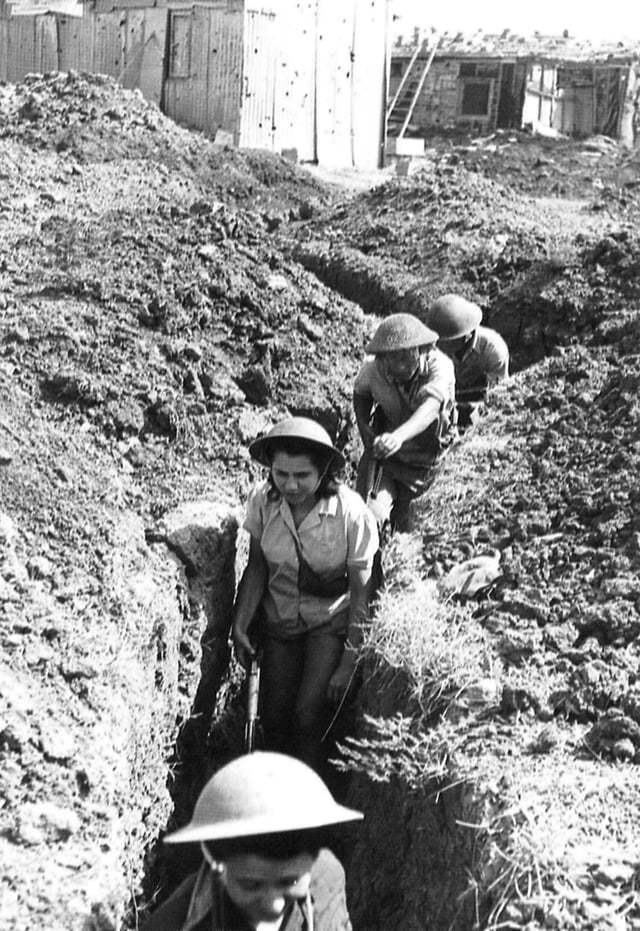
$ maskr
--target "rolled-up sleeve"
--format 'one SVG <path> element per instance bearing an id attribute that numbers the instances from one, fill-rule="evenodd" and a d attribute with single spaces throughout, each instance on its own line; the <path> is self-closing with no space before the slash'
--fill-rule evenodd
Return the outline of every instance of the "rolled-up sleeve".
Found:
<path id="1" fill-rule="evenodd" d="M 357 502 L 350 506 L 347 515 L 347 567 L 355 569 L 367 569 L 371 567 L 376 553 L 379 547 L 379 538 L 377 526 L 374 514 L 363 504 L 362 509 Z"/>
<path id="2" fill-rule="evenodd" d="M 442 405 L 452 398 L 455 384 L 455 371 L 453 363 L 444 353 L 436 349 L 432 351 L 427 361 L 427 380 L 421 379 L 414 398 L 415 403 L 419 405 L 424 403 L 430 398 L 435 398 Z"/>
<path id="3" fill-rule="evenodd" d="M 374 373 L 373 370 L 375 363 L 375 359 L 367 359 L 362 365 L 356 377 L 354 384 L 354 393 L 362 396 L 369 397 L 373 397 L 373 381 L 372 377 Z"/>
<path id="4" fill-rule="evenodd" d="M 488 341 L 485 351 L 487 382 L 489 386 L 493 386 L 508 377 L 509 359 L 509 351 L 506 343 L 500 335 L 496 333 L 490 343 Z"/>
<path id="5" fill-rule="evenodd" d="M 245 516 L 242 526 L 250 535 L 254 539 L 259 542 L 261 541 L 264 528 L 264 512 L 263 503 L 266 493 L 265 488 L 265 484 L 261 483 L 253 488 L 249 494 L 246 505 Z"/>

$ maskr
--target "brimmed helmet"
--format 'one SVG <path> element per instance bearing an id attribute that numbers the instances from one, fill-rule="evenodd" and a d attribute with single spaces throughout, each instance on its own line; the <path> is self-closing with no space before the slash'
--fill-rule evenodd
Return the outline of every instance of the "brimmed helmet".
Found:
<path id="1" fill-rule="evenodd" d="M 482 311 L 478 305 L 457 294 L 446 294 L 437 299 L 430 307 L 426 318 L 429 326 L 437 332 L 441 341 L 453 340 L 472 333 L 479 325 L 482 319 Z"/>
<path id="2" fill-rule="evenodd" d="M 310 767 L 298 760 L 282 754 L 270 752 L 255 752 L 241 757 L 222 767 L 208 782 L 198 798 L 191 821 L 187 826 L 164 839 L 169 843 L 227 840 L 273 833 L 313 829 L 358 820 L 364 817 L 361 813 L 338 804 L 322 780 Z"/>
<path id="3" fill-rule="evenodd" d="M 399 313 L 391 315 L 384 319 L 375 332 L 366 349 L 367 353 L 374 354 L 418 347 L 435 343 L 438 338 L 438 334 L 425 325 L 414 315 L 406 313 Z"/>
<path id="4" fill-rule="evenodd" d="M 290 417 L 274 425 L 265 436 L 254 440 L 249 446 L 250 455 L 263 465 L 270 466 L 270 447 L 276 439 L 290 439 L 301 440 L 329 455 L 331 467 L 336 470 L 343 468 L 346 461 L 342 453 L 333 446 L 329 435 L 323 427 L 312 419 L 303 417 Z"/>

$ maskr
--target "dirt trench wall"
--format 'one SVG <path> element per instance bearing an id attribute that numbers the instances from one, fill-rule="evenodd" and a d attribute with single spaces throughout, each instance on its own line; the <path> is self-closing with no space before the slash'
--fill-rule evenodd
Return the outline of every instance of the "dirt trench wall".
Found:
<path id="1" fill-rule="evenodd" d="M 366 814 L 347 868 L 349 905 L 354 927 L 374 931 L 401 928 L 405 931 L 467 931 L 474 926 L 477 904 L 471 892 L 468 878 L 473 868 L 477 832 L 460 824 L 481 823 L 482 802 L 467 785 L 456 785 L 450 788 L 434 785 L 414 790 L 397 778 L 387 783 L 373 783 L 365 777 L 358 777 L 351 788 L 349 803 Z"/>
<path id="2" fill-rule="evenodd" d="M 418 280 L 399 264 L 387 258 L 383 260 L 346 247 L 334 248 L 321 243 L 296 246 L 294 257 L 303 267 L 312 272 L 326 285 L 344 297 L 356 303 L 367 313 L 383 316 L 399 312 L 411 312 L 415 299 L 409 293 Z"/>
<path id="3" fill-rule="evenodd" d="M 488 823 L 494 804 L 490 795 L 457 776 L 430 778 L 423 774 L 420 751 L 404 738 L 387 740 L 395 731 L 393 724 L 385 737 L 370 721 L 393 722 L 400 713 L 406 721 L 421 712 L 412 695 L 412 683 L 403 671 L 374 658 L 367 659 L 357 703 L 362 713 L 357 730 L 359 747 L 347 804 L 365 813 L 363 822 L 358 825 L 347 867 L 348 900 L 354 928 L 376 931 L 398 928 L 408 931 L 471 931 L 484 905 L 476 900 L 470 878 L 480 870 L 486 834 L 477 828 Z"/>
<path id="4" fill-rule="evenodd" d="M 236 513 L 231 507 L 204 500 L 186 503 L 166 515 L 158 526 L 147 535 L 155 542 L 166 545 L 183 566 L 188 610 L 188 621 L 180 640 L 181 664 L 180 688 L 188 705 L 187 715 L 181 720 L 172 762 L 172 780 L 175 808 L 172 821 L 183 822 L 189 818 L 208 773 L 208 737 L 219 688 L 229 662 L 228 636 L 235 592 L 235 568 L 238 521 Z"/>
<path id="5" fill-rule="evenodd" d="M 511 352 L 512 370 L 517 371 L 553 353 L 556 348 L 591 340 L 605 344 L 623 338 L 637 341 L 637 305 L 640 286 L 636 239 L 624 232 L 614 236 L 607 235 L 589 246 L 571 247 L 524 265 L 518 271 L 499 258 L 492 267 L 474 269 L 473 265 L 454 273 L 445 269 L 427 282 L 389 258 L 382 259 L 358 250 L 318 241 L 296 246 L 295 258 L 325 284 L 362 307 L 365 312 L 382 317 L 399 312 L 412 313 L 423 319 L 430 301 L 444 292 L 459 292 L 482 307 L 484 325 L 495 328 L 506 340 Z M 602 287 L 616 282 L 624 300 Z M 477 279 L 477 286 L 470 286 L 464 278 L 472 271 Z"/>
<path id="6" fill-rule="evenodd" d="M 206 706 L 226 650 L 226 636 L 233 585 L 236 522 L 230 510 L 213 506 L 208 509 L 184 510 L 169 517 L 165 544 L 148 546 L 140 518 L 122 510 L 113 523 L 110 552 L 103 557 L 103 588 L 79 571 L 68 591 L 50 583 L 48 561 L 29 555 L 29 544 L 18 518 L 0 513 L 0 592 L 3 604 L 3 639 L 12 656 L 11 664 L 0 664 L 0 796 L 5 800 L 0 817 L 0 926 L 15 931 L 39 926 L 51 931 L 119 931 L 124 927 L 137 927 L 135 911 L 147 851 L 166 826 L 174 808 L 168 777 L 176 736 L 188 733 L 194 707 Z M 185 555 L 194 540 L 204 564 L 168 556 L 167 543 Z"/>
<path id="7" fill-rule="evenodd" d="M 11 662 L 0 676 L 0 703 L 4 710 L 0 732 L 0 793 L 5 803 L 0 841 L 0 926 L 9 929 L 43 927 L 50 931 L 106 931 L 120 927 L 127 902 L 135 891 L 138 872 L 149 839 L 166 819 L 170 806 L 165 777 L 165 740 L 175 725 L 178 696 L 178 651 L 182 618 L 175 595 L 179 580 L 175 566 L 145 547 L 140 523 L 132 516 L 119 522 L 110 559 L 105 559 L 105 595 L 79 574 L 70 590 L 51 588 L 47 566 L 41 558 L 39 579 L 28 573 L 29 558 L 20 523 L 14 521 L 15 547 L 8 541 L 0 558 L 0 586 L 11 600 L 3 619 L 9 623 L 14 605 L 22 634 L 15 641 Z"/>

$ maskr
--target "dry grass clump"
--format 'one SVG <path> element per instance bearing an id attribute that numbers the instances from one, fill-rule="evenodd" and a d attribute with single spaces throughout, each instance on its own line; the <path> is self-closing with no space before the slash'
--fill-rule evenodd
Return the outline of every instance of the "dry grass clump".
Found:
<path id="1" fill-rule="evenodd" d="M 625 772 L 596 774 L 588 764 L 579 766 L 567 756 L 563 773 L 557 762 L 553 766 L 524 764 L 524 769 L 516 768 L 518 790 L 503 785 L 505 797 L 502 809 L 482 825 L 477 825 L 481 851 L 468 893 L 474 895 L 477 902 L 490 903 L 480 926 L 487 931 L 502 929 L 600 929 L 612 931 L 640 928 L 640 866 L 637 828 L 627 824 L 617 838 L 611 831 L 607 811 L 607 796 L 626 780 Z"/>
<path id="2" fill-rule="evenodd" d="M 397 535 L 385 557 L 389 578 L 377 601 L 374 620 L 366 633 L 364 647 L 376 670 L 385 670 L 385 676 L 401 675 L 406 685 L 408 702 L 416 707 L 422 715 L 430 718 L 442 712 L 469 686 L 490 676 L 493 670 L 493 663 L 483 630 L 473 621 L 469 607 L 442 599 L 437 583 L 423 578 L 420 573 L 419 541 L 406 535 Z"/>
<path id="3" fill-rule="evenodd" d="M 377 708 L 368 700 L 368 709 L 379 713 L 364 714 L 365 736 L 350 740 L 341 750 L 348 763 L 338 766 L 365 773 L 375 781 L 388 781 L 396 775 L 411 787 L 423 786 L 428 779 L 445 777 L 451 767 L 451 759 L 466 744 L 468 736 L 457 727 L 458 716 L 478 707 L 489 694 L 494 697 L 499 690 L 497 681 L 492 676 L 494 666 L 483 631 L 473 620 L 469 608 L 442 598 L 438 585 L 423 578 L 419 541 L 409 535 L 399 534 L 393 540 L 385 554 L 386 585 L 378 597 L 373 620 L 366 633 L 363 648 L 368 679 L 366 689 L 369 696 L 377 694 Z"/>

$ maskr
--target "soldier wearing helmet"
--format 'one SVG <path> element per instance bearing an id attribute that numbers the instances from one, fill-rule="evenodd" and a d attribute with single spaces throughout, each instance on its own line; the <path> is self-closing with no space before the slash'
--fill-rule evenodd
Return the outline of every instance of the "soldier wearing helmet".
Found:
<path id="1" fill-rule="evenodd" d="M 437 299 L 430 307 L 426 317 L 427 324 L 439 334 L 438 346 L 453 360 L 456 377 L 456 397 L 459 425 L 464 428 L 477 420 L 488 389 L 508 377 L 509 351 L 504 339 L 494 330 L 481 326 L 482 312 L 479 306 L 456 294 L 446 294 Z"/>
<path id="2" fill-rule="evenodd" d="M 367 619 L 372 566 L 379 544 L 376 521 L 358 494 L 336 479 L 336 473 L 344 464 L 344 457 L 333 445 L 327 432 L 312 419 L 290 416 L 249 446 L 250 455 L 269 470 L 267 479 L 260 482 L 249 494 L 244 525 L 250 536 L 249 559 L 238 589 L 232 633 L 236 655 L 245 667 L 256 648 L 252 642 L 252 630 L 259 626 L 262 657 L 260 716 L 267 749 L 291 753 L 318 770 L 324 765 L 329 747 L 324 737 L 338 705 L 342 703 L 355 675 L 356 651 Z"/>
<path id="3" fill-rule="evenodd" d="M 200 869 L 189 876 L 151 917 L 144 931 L 327 931 L 350 931 L 351 925 L 346 905 L 344 868 L 326 846 L 336 826 L 362 819 L 361 813 L 337 804 L 320 777 L 301 761 L 277 753 L 257 752 L 227 763 L 209 780 L 199 796 L 190 823 L 165 839 L 170 844 L 199 843 L 204 857 Z"/>
<path id="4" fill-rule="evenodd" d="M 365 450 L 359 466 L 358 489 L 366 500 L 372 462 L 378 470 L 374 509 L 380 526 L 388 520 L 399 530 L 407 530 L 410 500 L 426 490 L 431 466 L 439 453 L 455 435 L 454 369 L 451 360 L 436 348 L 437 334 L 412 314 L 398 313 L 388 317 L 381 323 L 366 349 L 374 358 L 366 358 L 356 378 L 353 399 L 356 420 Z"/>

